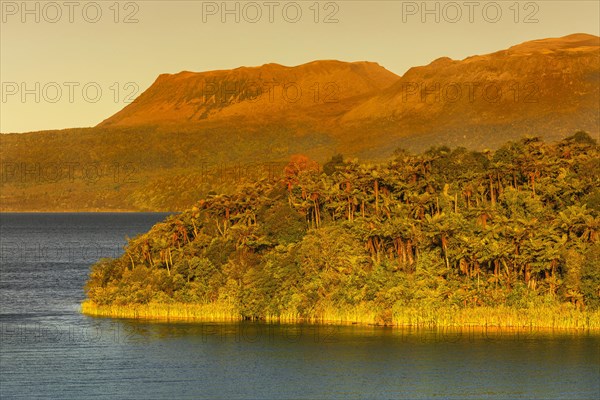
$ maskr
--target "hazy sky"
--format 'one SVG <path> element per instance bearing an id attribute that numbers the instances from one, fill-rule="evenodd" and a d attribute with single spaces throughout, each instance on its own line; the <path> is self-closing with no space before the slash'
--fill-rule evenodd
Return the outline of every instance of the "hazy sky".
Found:
<path id="1" fill-rule="evenodd" d="M 247 2 L 173 1 L 34 1 L 26 2 L 1 0 L 0 79 L 2 85 L 0 131 L 4 133 L 95 125 L 125 106 L 128 100 L 143 92 L 162 73 L 176 73 L 183 70 L 200 71 L 262 65 L 271 62 L 292 66 L 319 59 L 336 59 L 346 61 L 373 60 L 400 76 L 411 66 L 424 65 L 441 56 L 461 59 L 471 55 L 493 52 L 529 40 L 566 35 L 581 32 L 600 35 L 599 1 L 428 1 L 424 7 L 422 1 L 265 1 Z"/>

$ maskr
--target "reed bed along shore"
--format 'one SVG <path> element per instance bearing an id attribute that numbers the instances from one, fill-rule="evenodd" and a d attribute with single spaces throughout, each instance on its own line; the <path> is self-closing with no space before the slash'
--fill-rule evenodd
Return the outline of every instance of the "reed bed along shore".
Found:
<path id="1" fill-rule="evenodd" d="M 360 306 L 346 310 L 327 308 L 312 316 L 305 317 L 292 313 L 284 313 L 277 315 L 269 315 L 259 319 L 272 322 L 337 324 L 344 325 L 352 324 L 426 328 L 431 327 L 465 328 L 471 327 L 582 330 L 592 330 L 600 332 L 600 310 L 584 311 L 563 305 L 522 309 L 515 309 L 504 307 L 449 308 L 402 307 L 398 306 L 384 312 L 378 312 L 367 306 Z M 239 321 L 244 319 L 235 307 L 224 303 L 204 304 L 170 303 L 171 304 L 153 303 L 142 305 L 97 305 L 88 300 L 82 303 L 81 312 L 90 316 L 164 321 L 216 322 Z"/>

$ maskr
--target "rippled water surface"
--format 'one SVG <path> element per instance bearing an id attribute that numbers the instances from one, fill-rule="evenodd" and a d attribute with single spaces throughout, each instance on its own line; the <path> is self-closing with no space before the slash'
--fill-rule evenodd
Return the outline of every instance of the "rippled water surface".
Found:
<path id="1" fill-rule="evenodd" d="M 213 324 L 155 323 L 86 317 L 78 312 L 89 267 L 98 258 L 119 255 L 127 236 L 132 237 L 148 229 L 166 214 L 0 214 L 1 238 L 0 303 L 0 399 L 69 398 L 206 399 L 297 398 L 381 399 L 386 398 L 524 399 L 541 398 L 584 399 L 600 398 L 600 336 L 583 333 L 569 333 L 498 331 L 413 331 L 374 327 L 344 326 L 278 325 L 254 323 Z"/>

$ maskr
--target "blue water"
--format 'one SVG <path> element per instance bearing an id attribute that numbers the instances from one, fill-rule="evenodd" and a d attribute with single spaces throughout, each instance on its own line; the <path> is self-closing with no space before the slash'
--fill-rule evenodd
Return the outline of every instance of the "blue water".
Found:
<path id="1" fill-rule="evenodd" d="M 534 398 L 591 399 L 600 397 L 600 336 L 581 333 L 450 331 L 412 331 L 377 327 L 289 325 L 246 323 L 222 324 L 158 323 L 86 317 L 79 313 L 79 305 L 84 296 L 83 288 L 91 264 L 99 258 L 120 255 L 126 236 L 133 237 L 164 218 L 165 214 L 0 214 L 1 242 L 0 297 L 0 399 L 83 399 L 88 398 L 125 399 L 324 399 L 413 398 L 496 399 Z"/>

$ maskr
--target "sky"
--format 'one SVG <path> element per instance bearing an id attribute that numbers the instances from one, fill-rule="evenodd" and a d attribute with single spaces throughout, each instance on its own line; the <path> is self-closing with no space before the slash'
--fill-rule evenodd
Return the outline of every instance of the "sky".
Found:
<path id="1" fill-rule="evenodd" d="M 600 6 L 598 1 L 409 1 L 369 1 L 363 0 L 329 1 L 163 1 L 1 1 L 0 38 L 0 132 L 5 133 L 94 126 L 124 107 L 151 85 L 159 74 L 184 71 L 202 71 L 261 65 L 272 62 L 293 66 L 320 59 L 335 59 L 345 61 L 374 61 L 400 76 L 413 66 L 424 65 L 442 56 L 459 59 L 500 50 L 525 41 L 578 33 L 600 34 Z"/>

